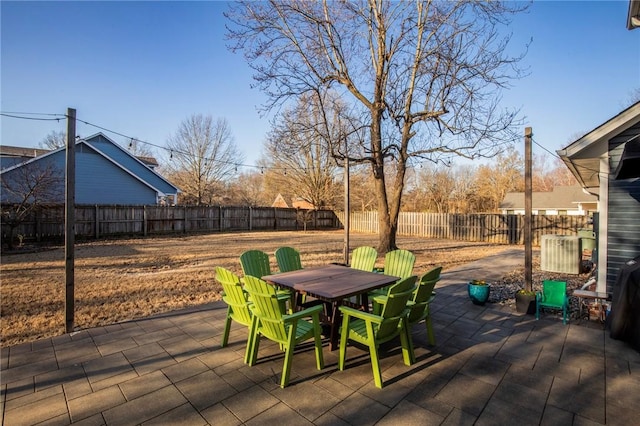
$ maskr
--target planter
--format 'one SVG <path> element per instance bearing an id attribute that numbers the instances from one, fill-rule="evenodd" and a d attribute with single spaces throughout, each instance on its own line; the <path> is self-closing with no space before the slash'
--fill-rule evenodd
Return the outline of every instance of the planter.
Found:
<path id="1" fill-rule="evenodd" d="M 535 294 L 523 294 L 516 292 L 515 296 L 516 306 L 516 311 L 520 313 L 525 313 L 531 315 L 535 314 L 536 310 L 536 298 Z"/>
<path id="2" fill-rule="evenodd" d="M 488 299 L 490 292 L 490 285 L 486 284 L 479 285 L 468 282 L 468 293 L 471 300 L 473 304 L 480 305 L 484 305 Z"/>

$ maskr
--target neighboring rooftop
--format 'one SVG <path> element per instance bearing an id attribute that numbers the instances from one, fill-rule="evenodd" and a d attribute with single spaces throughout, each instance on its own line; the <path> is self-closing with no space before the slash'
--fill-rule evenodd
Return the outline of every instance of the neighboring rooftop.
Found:
<path id="1" fill-rule="evenodd" d="M 596 203 L 598 200 L 596 196 L 585 193 L 579 185 L 561 186 L 556 187 L 550 192 L 532 192 L 532 204 L 537 209 L 576 209 L 578 203 Z M 511 192 L 506 194 L 504 199 L 500 206 L 501 209 L 524 209 L 524 192 Z"/>

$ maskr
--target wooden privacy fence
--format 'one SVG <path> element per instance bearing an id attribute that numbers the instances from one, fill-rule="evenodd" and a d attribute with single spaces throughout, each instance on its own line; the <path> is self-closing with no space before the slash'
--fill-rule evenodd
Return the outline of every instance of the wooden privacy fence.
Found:
<path id="1" fill-rule="evenodd" d="M 269 230 L 337 229 L 341 226 L 332 210 L 303 210 L 288 208 L 254 207 L 182 206 L 133 206 L 111 205 L 76 205 L 75 212 L 76 236 L 82 238 L 97 238 L 122 235 L 133 236 L 144 236 L 153 234 Z M 64 238 L 64 205 L 54 205 L 40 208 L 18 226 L 14 232 L 14 237 L 18 235 L 27 240 L 44 240 Z M 3 239 L 7 237 L 9 229 L 3 222 L 2 229 Z"/>
<path id="2" fill-rule="evenodd" d="M 524 244 L 524 216 L 520 215 L 423 213 L 401 212 L 398 221 L 398 235 L 412 236 L 458 240 L 465 241 L 475 241 L 510 244 Z M 546 234 L 565 235 L 576 235 L 578 230 L 582 228 L 591 228 L 585 216 L 558 216 L 534 215 L 532 219 L 533 239 L 532 244 L 538 246 L 541 240 L 541 236 Z M 355 232 L 372 233 L 378 233 L 379 228 L 377 211 L 350 213 L 350 229 Z M 344 212 L 335 212 L 339 219 L 344 221 Z"/>

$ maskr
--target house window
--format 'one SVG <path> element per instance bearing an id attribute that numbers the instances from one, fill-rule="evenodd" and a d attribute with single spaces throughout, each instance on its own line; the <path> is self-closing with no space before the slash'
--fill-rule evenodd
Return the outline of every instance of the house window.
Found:
<path id="1" fill-rule="evenodd" d="M 539 215 L 546 215 L 546 210 L 538 210 L 537 213 Z"/>
<path id="2" fill-rule="evenodd" d="M 568 210 L 558 210 L 558 215 L 561 216 L 566 216 L 568 214 L 567 211 Z"/>

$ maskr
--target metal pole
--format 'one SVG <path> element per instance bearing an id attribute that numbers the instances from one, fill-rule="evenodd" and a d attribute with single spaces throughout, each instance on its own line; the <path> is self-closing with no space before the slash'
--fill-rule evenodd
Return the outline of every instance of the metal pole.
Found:
<path id="1" fill-rule="evenodd" d="M 345 137 L 345 141 L 344 178 L 345 213 L 344 224 L 345 229 L 344 242 L 344 262 L 347 266 L 349 263 L 349 244 L 350 222 L 350 187 L 349 182 L 350 178 L 349 173 L 349 161 L 347 153 L 347 141 Z"/>
<path id="2" fill-rule="evenodd" d="M 65 308 L 66 332 L 69 333 L 73 331 L 74 327 L 74 264 L 75 257 L 74 253 L 75 231 L 75 150 L 76 128 L 76 110 L 68 107 L 67 112 L 66 162 L 65 195 L 65 297 Z"/>
<path id="3" fill-rule="evenodd" d="M 532 287 L 532 127 L 525 127 L 525 209 L 524 232 L 525 254 L 525 289 L 531 291 Z"/>

